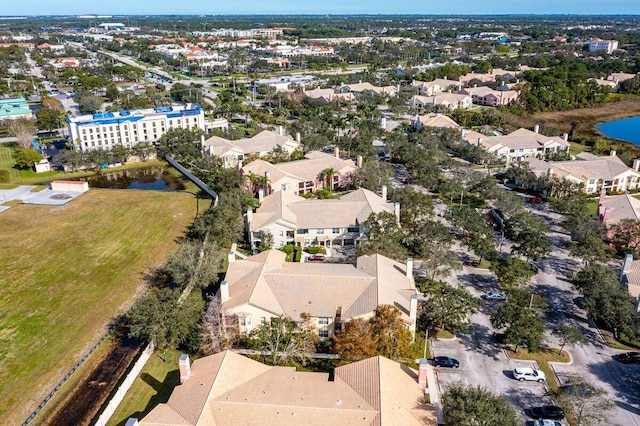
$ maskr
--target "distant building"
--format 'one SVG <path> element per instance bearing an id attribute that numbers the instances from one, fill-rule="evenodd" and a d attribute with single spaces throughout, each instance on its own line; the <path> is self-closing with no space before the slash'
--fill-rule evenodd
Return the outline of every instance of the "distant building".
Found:
<path id="1" fill-rule="evenodd" d="M 516 101 L 519 97 L 519 92 L 514 90 L 495 90 L 489 87 L 481 86 L 482 87 L 466 88 L 461 90 L 457 93 L 472 96 L 472 102 L 475 104 L 490 106 L 507 105 Z"/>
<path id="2" fill-rule="evenodd" d="M 607 51 L 608 54 L 611 54 L 614 50 L 618 49 L 618 41 L 614 40 L 604 40 L 597 38 L 591 38 L 589 45 L 589 52 L 599 51 L 603 51 L 601 50 Z"/>
<path id="3" fill-rule="evenodd" d="M 0 99 L 0 121 L 6 119 L 29 118 L 33 116 L 27 101 L 22 97 L 12 98 Z"/>
<path id="4" fill-rule="evenodd" d="M 125 30 L 126 26 L 122 23 L 102 23 L 98 25 L 98 29 L 102 31 L 121 31 Z"/>
<path id="5" fill-rule="evenodd" d="M 69 117 L 66 118 L 69 134 L 75 149 L 83 150 L 104 149 L 110 149 L 117 145 L 132 147 L 139 143 L 144 142 L 154 143 L 170 129 L 175 128 L 205 130 L 204 112 L 201 106 L 188 104 L 139 110 L 100 113 Z"/>

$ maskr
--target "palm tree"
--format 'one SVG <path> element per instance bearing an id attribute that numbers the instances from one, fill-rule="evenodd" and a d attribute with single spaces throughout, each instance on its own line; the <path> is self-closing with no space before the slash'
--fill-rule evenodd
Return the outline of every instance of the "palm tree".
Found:
<path id="1" fill-rule="evenodd" d="M 337 137 L 338 145 L 340 145 L 340 141 L 341 133 L 346 127 L 347 123 L 345 117 L 339 115 L 333 118 L 333 126 L 337 131 Z"/>
<path id="2" fill-rule="evenodd" d="M 330 191 L 334 190 L 333 189 L 333 178 L 336 173 L 335 169 L 331 168 L 327 168 L 323 170 L 322 170 L 320 174 L 324 186 L 329 188 Z"/>

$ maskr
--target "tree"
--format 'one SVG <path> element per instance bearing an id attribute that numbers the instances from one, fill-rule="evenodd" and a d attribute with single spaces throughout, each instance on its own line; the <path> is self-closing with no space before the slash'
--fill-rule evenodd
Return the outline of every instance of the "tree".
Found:
<path id="1" fill-rule="evenodd" d="M 335 169 L 331 168 L 327 168 L 323 170 L 322 170 L 320 174 L 320 177 L 323 183 L 323 186 L 331 191 L 334 189 L 334 180 L 333 178 L 336 173 Z"/>
<path id="2" fill-rule="evenodd" d="M 172 155 L 180 160 L 185 160 L 198 159 L 202 157 L 200 149 L 200 137 L 202 132 L 198 130 L 185 129 L 179 128 L 170 128 L 165 134 L 161 136 L 157 142 L 157 146 L 163 153 Z"/>
<path id="3" fill-rule="evenodd" d="M 395 215 L 385 212 L 371 214 L 365 222 L 364 227 L 369 230 L 365 241 L 358 245 L 357 250 L 358 256 L 377 253 L 398 260 L 406 259 L 406 249 L 403 244 L 404 235 Z"/>
<path id="4" fill-rule="evenodd" d="M 375 337 L 372 332 L 370 324 L 366 321 L 360 318 L 356 318 L 344 323 L 342 330 L 335 333 L 332 351 L 340 356 L 341 362 L 348 363 L 357 361 L 377 355 L 377 345 Z"/>
<path id="5" fill-rule="evenodd" d="M 77 95 L 75 99 L 78 104 L 78 108 L 81 113 L 85 114 L 89 114 L 97 112 L 102 106 L 103 101 L 100 97 L 89 94 L 87 92 Z"/>
<path id="6" fill-rule="evenodd" d="M 193 293 L 180 305 L 179 301 L 182 292 L 178 289 L 163 288 L 152 290 L 135 304 L 127 316 L 130 337 L 154 341 L 158 349 L 164 349 L 168 347 L 173 347 L 186 342 L 193 331 L 197 328 L 204 303 L 199 293 Z"/>
<path id="7" fill-rule="evenodd" d="M 295 322 L 289 317 L 274 317 L 269 321 L 262 324 L 253 330 L 250 335 L 251 344 L 254 348 L 266 351 L 273 365 L 280 365 L 292 361 L 298 361 L 304 364 L 315 352 L 315 344 L 318 337 L 311 331 L 297 326 Z"/>
<path id="8" fill-rule="evenodd" d="M 533 276 L 534 274 L 529 264 L 516 257 L 510 257 L 505 259 L 501 259 L 492 265 L 492 268 L 496 275 L 501 285 L 506 288 L 514 287 L 526 284 Z"/>
<path id="9" fill-rule="evenodd" d="M 572 325 L 568 324 L 561 324 L 553 331 L 553 335 L 557 336 L 561 341 L 561 346 L 559 352 L 561 354 L 566 344 L 574 345 L 579 344 L 583 345 L 587 343 L 587 338 L 582 334 L 578 328 Z"/>
<path id="10" fill-rule="evenodd" d="M 381 305 L 376 308 L 374 316 L 370 320 L 371 331 L 376 340 L 377 353 L 393 360 L 398 360 L 408 357 L 410 353 L 412 338 L 411 332 L 406 328 L 404 322 L 401 317 L 401 312 L 397 307 L 390 305 Z"/>
<path id="11" fill-rule="evenodd" d="M 201 354 L 204 356 L 215 354 L 229 348 L 232 342 L 224 332 L 221 304 L 219 298 L 212 296 L 208 299 L 207 309 L 203 312 L 200 325 Z"/>
<path id="12" fill-rule="evenodd" d="M 39 109 L 36 113 L 36 124 L 39 129 L 47 130 L 49 131 L 63 127 L 63 121 L 64 113 L 61 109 L 57 108 L 50 108 L 44 107 Z"/>
<path id="13" fill-rule="evenodd" d="M 506 303 L 493 312 L 490 319 L 493 326 L 498 329 L 506 327 L 505 334 L 505 342 L 509 344 L 515 345 L 515 351 L 518 352 L 520 346 L 526 346 L 530 352 L 536 351 L 540 345 L 544 331 L 544 325 L 539 315 L 536 311 L 511 303 Z"/>
<path id="14" fill-rule="evenodd" d="M 274 239 L 273 234 L 267 231 L 263 231 L 261 235 L 260 245 L 258 247 L 259 252 L 263 252 L 271 249 L 274 243 Z"/>
<path id="15" fill-rule="evenodd" d="M 17 139 L 19 146 L 23 149 L 28 149 L 32 147 L 32 142 L 34 139 L 36 133 L 36 129 L 33 120 L 26 118 L 19 118 L 13 119 L 8 121 L 7 129 L 9 134 Z"/>
<path id="16" fill-rule="evenodd" d="M 184 241 L 178 250 L 171 257 L 167 263 L 166 269 L 171 275 L 178 288 L 183 289 L 189 286 L 202 289 L 205 289 L 218 280 L 218 274 L 222 269 L 223 261 L 226 255 L 223 251 L 218 248 L 217 244 L 206 242 L 201 242 L 196 240 Z"/>
<path id="17" fill-rule="evenodd" d="M 612 235 L 611 240 L 614 247 L 634 251 L 638 251 L 640 248 L 640 220 L 634 219 L 626 218 L 615 224 L 611 228 Z"/>
<path id="18" fill-rule="evenodd" d="M 18 150 L 15 156 L 16 166 L 21 169 L 32 169 L 35 163 L 37 163 L 44 157 L 34 149 L 30 148 L 28 149 L 24 149 Z"/>
<path id="19" fill-rule="evenodd" d="M 448 425 L 465 426 L 491 425 L 512 426 L 519 425 L 521 421 L 519 420 L 515 410 L 506 396 L 499 396 L 480 386 L 465 385 L 461 383 L 449 384 L 442 396 L 442 401 L 444 416 Z"/>
<path id="20" fill-rule="evenodd" d="M 468 329 L 470 325 L 470 315 L 478 311 L 481 305 L 481 301 L 468 292 L 464 287 L 454 287 L 444 282 L 431 282 L 426 288 L 425 292 L 426 300 L 420 301 L 419 312 L 419 319 L 421 324 L 421 328 L 428 328 L 437 327 L 454 333 Z"/>
<path id="21" fill-rule="evenodd" d="M 391 165 L 385 162 L 365 161 L 363 167 L 357 171 L 354 180 L 355 187 L 368 189 L 374 192 L 378 191 L 382 185 L 389 185 L 390 179 L 393 175 L 393 169 Z"/>
<path id="22" fill-rule="evenodd" d="M 552 394 L 575 419 L 575 425 L 580 426 L 588 426 L 606 423 L 611 410 L 617 405 L 609 398 L 607 392 L 585 381 L 579 379 L 566 386 L 562 387 Z"/>

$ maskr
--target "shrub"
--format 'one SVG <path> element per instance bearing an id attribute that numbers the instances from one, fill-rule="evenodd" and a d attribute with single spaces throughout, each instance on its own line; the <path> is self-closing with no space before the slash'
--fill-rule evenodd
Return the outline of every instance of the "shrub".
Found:
<path id="1" fill-rule="evenodd" d="M 306 248 L 305 247 L 305 251 L 310 254 L 326 254 L 326 250 L 324 247 L 318 246 L 310 246 Z"/>
<path id="2" fill-rule="evenodd" d="M 294 251 L 294 247 L 292 244 L 288 244 L 283 247 L 283 251 L 288 255 L 291 255 Z"/>
<path id="3" fill-rule="evenodd" d="M 7 170 L 0 170 L 0 183 L 9 183 L 9 171 Z"/>
<path id="4" fill-rule="evenodd" d="M 297 246 L 299 247 L 295 247 L 294 263 L 295 262 L 300 262 L 302 255 L 302 251 L 301 247 Z"/>

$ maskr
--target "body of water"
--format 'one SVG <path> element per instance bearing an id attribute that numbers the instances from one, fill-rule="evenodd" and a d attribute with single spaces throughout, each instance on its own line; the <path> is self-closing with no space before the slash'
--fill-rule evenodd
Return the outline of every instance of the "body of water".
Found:
<path id="1" fill-rule="evenodd" d="M 152 167 L 140 169 L 127 170 L 116 172 L 108 172 L 104 171 L 94 176 L 87 178 L 90 187 L 98 188 L 121 189 L 136 189 L 149 190 L 172 191 L 184 190 L 185 187 L 179 178 L 171 174 L 163 167 Z"/>
<path id="2" fill-rule="evenodd" d="M 603 123 L 598 125 L 597 128 L 602 134 L 610 138 L 622 140 L 638 145 L 640 145 L 640 116 Z"/>

